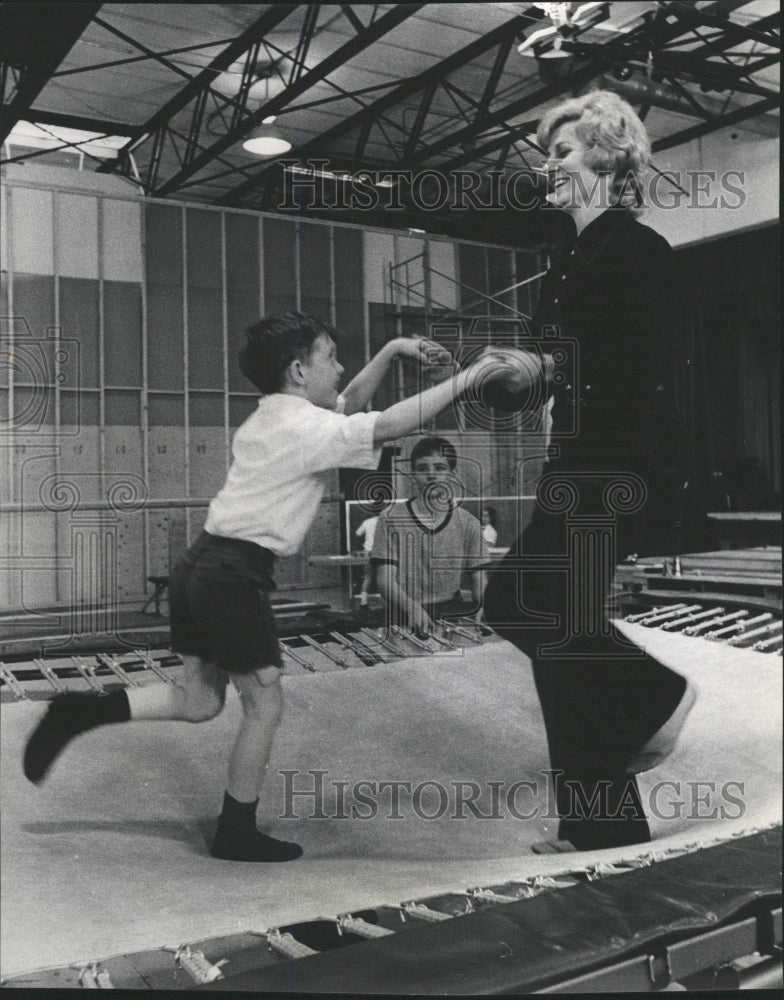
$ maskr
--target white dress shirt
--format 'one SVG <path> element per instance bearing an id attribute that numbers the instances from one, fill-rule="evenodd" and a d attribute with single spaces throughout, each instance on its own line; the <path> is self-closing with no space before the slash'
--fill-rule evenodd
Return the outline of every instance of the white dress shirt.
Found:
<path id="1" fill-rule="evenodd" d="M 224 486 L 210 505 L 205 530 L 212 534 L 251 541 L 282 557 L 297 553 L 315 517 L 332 469 L 343 467 L 374 469 L 378 464 L 382 447 L 374 445 L 373 435 L 378 412 L 360 412 L 350 415 L 322 408 L 297 395 L 278 393 L 262 397 L 255 412 L 236 430 L 232 445 L 233 460 Z"/>

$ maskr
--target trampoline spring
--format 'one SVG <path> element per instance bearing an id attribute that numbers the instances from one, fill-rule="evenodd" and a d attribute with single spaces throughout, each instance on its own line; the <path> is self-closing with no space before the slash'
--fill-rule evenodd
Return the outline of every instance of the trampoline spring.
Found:
<path id="1" fill-rule="evenodd" d="M 166 683 L 173 684 L 174 680 L 171 676 L 167 675 L 155 661 L 146 651 L 140 650 L 135 650 L 134 653 L 140 658 L 147 668 Z"/>
<path id="2" fill-rule="evenodd" d="M 137 679 L 129 676 L 114 655 L 97 654 L 96 658 L 99 663 L 106 667 L 127 687 L 137 687 L 141 686 L 141 682 Z"/>
<path id="3" fill-rule="evenodd" d="M 401 909 L 405 915 L 427 922 L 438 922 L 452 919 L 451 915 L 434 910 L 422 904 L 416 903 L 402 904 Z"/>
<path id="4" fill-rule="evenodd" d="M 94 667 L 86 663 L 78 656 L 73 655 L 69 658 L 78 672 L 87 682 L 89 686 L 100 694 L 104 693 L 103 687 L 94 674 Z"/>
<path id="5" fill-rule="evenodd" d="M 532 880 L 533 887 L 539 889 L 553 889 L 570 887 L 573 883 L 559 881 L 551 876 L 541 875 L 543 876 L 534 876 Z"/>
<path id="6" fill-rule="evenodd" d="M 780 632 L 782 628 L 782 622 L 772 622 L 749 631 L 745 631 L 739 635 L 733 637 L 727 642 L 732 646 L 736 646 L 753 639 L 758 639 L 763 636 L 769 635 L 774 632 Z M 762 620 L 765 616 L 761 616 L 758 620 Z M 746 623 L 751 625 L 751 622 Z"/>
<path id="7" fill-rule="evenodd" d="M 309 661 L 295 653 L 289 645 L 282 640 L 280 643 L 281 650 L 287 654 L 294 662 L 310 672 L 317 673 L 315 666 Z"/>
<path id="8" fill-rule="evenodd" d="M 344 669 L 350 669 L 349 663 L 327 648 L 325 644 L 319 642 L 307 634 L 303 634 L 301 637 L 307 644 L 316 649 L 330 660 Z"/>
<path id="9" fill-rule="evenodd" d="M 639 867 L 626 862 L 606 863 L 599 862 L 584 871 L 586 880 L 590 882 L 599 880 L 611 875 L 618 874 L 628 871 L 635 867 Z"/>
<path id="10" fill-rule="evenodd" d="M 182 945 L 175 952 L 175 963 L 186 971 L 196 983 L 205 984 L 224 978 L 220 966 L 225 965 L 228 960 L 223 959 L 214 964 L 209 961 L 201 950 L 193 950 L 189 945 Z"/>
<path id="11" fill-rule="evenodd" d="M 705 634 L 704 638 L 711 640 L 723 639 L 725 636 L 743 631 L 747 619 L 743 618 L 741 621 L 722 627 L 722 628 L 710 631 Z"/>
<path id="12" fill-rule="evenodd" d="M 456 645 L 444 636 L 440 636 L 434 633 L 430 637 L 433 641 L 451 651 L 458 649 Z M 436 624 L 442 627 L 447 628 L 442 623 L 437 621 Z"/>
<path id="13" fill-rule="evenodd" d="M 108 972 L 102 969 L 96 961 L 92 961 L 80 969 L 78 979 L 80 984 L 83 988 L 94 989 L 113 989 L 114 986 Z"/>
<path id="14" fill-rule="evenodd" d="M 443 619 L 436 622 L 446 630 L 478 644 L 482 644 L 482 638 L 475 633 L 452 622 Z"/>
<path id="15" fill-rule="evenodd" d="M 708 609 L 693 613 L 665 622 L 662 626 L 663 630 L 670 631 L 677 629 L 684 625 L 713 617 L 725 611 L 724 607 L 714 607 Z"/>
<path id="16" fill-rule="evenodd" d="M 18 700 L 29 700 L 27 695 L 12 672 L 4 664 L 0 664 L 0 677 L 4 683 L 11 691 Z"/>
<path id="17" fill-rule="evenodd" d="M 336 921 L 339 933 L 351 933 L 364 938 L 378 938 L 394 934 L 395 932 L 390 929 L 379 926 L 368 922 L 361 918 L 352 917 L 351 915 L 344 915 L 338 917 Z"/>
<path id="18" fill-rule="evenodd" d="M 403 630 L 400 626 L 392 626 L 391 631 L 397 636 L 403 640 L 408 641 L 416 647 L 427 653 L 432 653 L 433 651 L 427 644 L 411 632 Z"/>
<path id="19" fill-rule="evenodd" d="M 775 651 L 777 647 L 781 649 L 782 641 L 782 636 L 778 635 L 771 638 L 759 641 L 752 647 L 754 650 L 766 652 L 770 649 Z"/>
<path id="20" fill-rule="evenodd" d="M 677 605 L 668 611 L 652 614 L 647 617 L 640 620 L 639 625 L 647 626 L 659 625 L 667 620 L 701 610 L 699 605 L 694 605 Z"/>
<path id="21" fill-rule="evenodd" d="M 489 903 L 500 904 L 510 903 L 518 901 L 517 897 L 510 896 L 498 893 L 491 890 L 480 888 L 466 890 L 469 896 L 474 899 Z"/>
<path id="22" fill-rule="evenodd" d="M 43 676 L 51 685 L 57 693 L 65 693 L 66 688 L 49 665 L 39 658 L 32 661 Z"/>
<path id="23" fill-rule="evenodd" d="M 369 649 L 361 643 L 353 642 L 338 632 L 330 632 L 329 636 L 355 654 L 361 661 L 367 665 L 374 665 L 379 662 L 383 662 L 380 656 L 372 654 Z"/>
<path id="24" fill-rule="evenodd" d="M 691 635 L 698 635 L 707 629 L 715 625 L 724 625 L 730 621 L 734 621 L 747 615 L 747 611 L 740 610 L 735 612 L 720 615 L 684 629 L 684 634 Z"/>
<path id="25" fill-rule="evenodd" d="M 624 621 L 632 623 L 636 622 L 640 622 L 647 617 L 672 608 L 672 606 L 658 606 L 643 612 L 625 616 Z M 680 607 L 684 607 L 684 605 L 680 605 Z"/>
<path id="26" fill-rule="evenodd" d="M 366 638 L 375 644 L 379 645 L 384 648 L 393 653 L 398 660 L 402 655 L 401 650 L 393 645 L 381 636 L 377 635 L 368 628 L 361 628 L 360 633 Z"/>
<path id="27" fill-rule="evenodd" d="M 317 951 L 300 942 L 287 932 L 280 932 L 277 928 L 267 932 L 267 940 L 270 947 L 276 952 L 286 958 L 296 959 L 310 956 L 318 953 Z"/>

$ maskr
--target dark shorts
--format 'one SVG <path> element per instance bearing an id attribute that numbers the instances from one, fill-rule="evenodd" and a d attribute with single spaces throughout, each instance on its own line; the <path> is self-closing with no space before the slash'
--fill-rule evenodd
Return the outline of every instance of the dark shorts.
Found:
<path id="1" fill-rule="evenodd" d="M 267 593 L 275 588 L 273 573 L 275 558 L 271 552 L 247 541 L 218 537 L 203 532 L 173 569 L 169 586 L 171 647 L 174 651 L 217 663 L 229 673 L 247 673 L 265 666 L 282 667 L 277 629 Z"/>

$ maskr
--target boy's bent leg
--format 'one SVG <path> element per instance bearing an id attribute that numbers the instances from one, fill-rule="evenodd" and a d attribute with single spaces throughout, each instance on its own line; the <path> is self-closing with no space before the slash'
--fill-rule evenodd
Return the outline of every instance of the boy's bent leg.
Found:
<path id="1" fill-rule="evenodd" d="M 266 773 L 274 737 L 282 714 L 283 698 L 279 668 L 269 665 L 246 674 L 231 674 L 232 680 L 239 693 L 242 709 L 242 720 L 229 760 L 228 785 L 214 843 L 211 852 L 216 857 L 227 860 L 258 862 L 273 862 L 294 860 L 302 855 L 300 846 L 269 837 L 257 831 L 255 818 L 259 792 Z"/>
<path id="2" fill-rule="evenodd" d="M 23 766 L 26 777 L 36 783 L 41 781 L 58 755 L 73 738 L 102 725 L 133 720 L 177 720 L 197 722 L 212 718 L 221 710 L 225 698 L 226 676 L 217 665 L 194 656 L 181 655 L 185 666 L 183 680 L 172 685 L 162 682 L 131 689 L 123 689 L 106 694 L 68 692 L 57 696 L 51 701 L 44 716 L 29 739 L 24 753 Z"/>
<path id="3" fill-rule="evenodd" d="M 218 715 L 224 705 L 227 676 L 216 663 L 186 654 L 179 654 L 184 666 L 182 679 L 172 684 L 162 682 L 131 689 L 127 691 L 131 720 L 174 720 L 196 722 L 206 721 Z"/>
<path id="4" fill-rule="evenodd" d="M 28 740 L 23 754 L 23 772 L 30 782 L 40 783 L 57 757 L 71 740 L 89 730 L 106 724 L 129 721 L 130 711 L 126 690 L 119 690 L 106 695 L 99 695 L 68 692 L 56 696 L 49 704 L 45 713 Z"/>

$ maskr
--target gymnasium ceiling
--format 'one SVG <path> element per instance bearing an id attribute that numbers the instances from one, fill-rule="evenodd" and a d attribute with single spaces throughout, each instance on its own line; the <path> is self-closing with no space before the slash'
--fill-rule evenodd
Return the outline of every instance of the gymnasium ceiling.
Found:
<path id="1" fill-rule="evenodd" d="M 479 199 L 495 170 L 517 175 L 523 188 L 537 183 L 542 154 L 535 146 L 536 123 L 549 105 L 596 84 L 615 88 L 641 112 L 659 156 L 693 138 L 725 128 L 748 139 L 778 136 L 780 9 L 772 0 L 721 0 L 717 2 L 337 4 L 0 3 L 0 58 L 2 62 L 2 162 L 59 164 L 122 175 L 148 196 L 254 209 L 279 210 L 284 185 L 297 162 L 333 175 L 408 169 L 414 175 L 433 170 L 455 182 L 456 173 L 476 173 Z M 261 159 L 243 149 L 242 140 L 269 116 L 294 147 L 280 159 Z M 398 222 L 434 230 L 439 212 L 418 210 L 405 180 L 392 182 L 407 207 Z M 328 212 L 299 203 L 297 213 L 342 216 L 334 195 L 346 182 L 323 177 L 330 190 Z M 442 181 L 424 174 L 418 200 L 436 200 Z M 558 28 L 547 8 L 560 7 L 570 20 Z M 63 128 L 95 133 L 91 140 Z M 383 225 L 397 224 L 386 212 Z"/>

